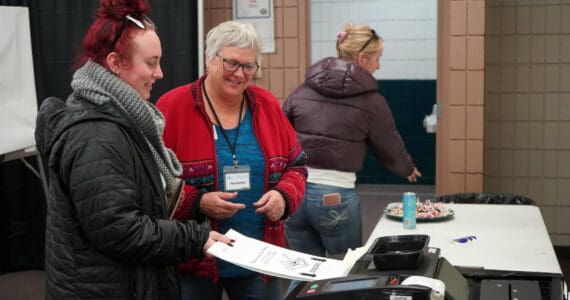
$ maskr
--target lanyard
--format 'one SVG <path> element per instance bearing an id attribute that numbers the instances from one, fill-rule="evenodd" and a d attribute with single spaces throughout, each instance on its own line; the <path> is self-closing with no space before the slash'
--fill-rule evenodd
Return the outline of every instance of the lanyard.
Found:
<path id="1" fill-rule="evenodd" d="M 209 106 L 222 132 L 223 136 L 229 147 L 232 155 L 234 167 L 238 168 L 238 162 L 236 156 L 237 139 L 239 134 L 239 130 L 241 125 L 241 118 L 243 110 L 244 101 L 244 97 L 242 94 L 242 100 L 240 105 L 240 109 L 238 117 L 238 123 L 234 140 L 233 145 L 230 141 L 228 136 L 219 119 L 207 93 L 205 86 L 205 81 L 202 81 L 202 89 Z"/>

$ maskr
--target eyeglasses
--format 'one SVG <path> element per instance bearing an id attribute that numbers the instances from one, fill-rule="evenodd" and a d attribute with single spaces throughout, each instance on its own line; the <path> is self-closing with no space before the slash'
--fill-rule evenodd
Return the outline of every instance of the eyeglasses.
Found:
<path id="1" fill-rule="evenodd" d="M 231 73 L 236 72 L 241 66 L 244 73 L 244 74 L 248 75 L 252 75 L 256 73 L 260 66 L 256 63 L 258 62 L 250 63 L 245 63 L 243 64 L 231 59 L 227 59 L 223 57 L 218 54 L 215 55 L 220 58 L 222 59 L 224 70 Z"/>
<path id="2" fill-rule="evenodd" d="M 372 35 L 368 41 L 362 46 L 358 52 L 362 52 L 373 40 L 378 40 L 381 38 L 376 34 L 375 30 L 371 29 L 371 33 Z"/>
<path id="3" fill-rule="evenodd" d="M 137 19 L 130 15 L 126 15 L 124 19 L 122 21 L 121 25 L 114 38 L 112 43 L 110 49 L 113 50 L 117 42 L 121 36 L 124 30 L 125 24 L 128 21 L 132 22 L 136 26 L 141 29 L 145 29 L 146 27 L 143 21 Z M 147 18 L 144 14 L 139 17 L 143 18 Z"/>

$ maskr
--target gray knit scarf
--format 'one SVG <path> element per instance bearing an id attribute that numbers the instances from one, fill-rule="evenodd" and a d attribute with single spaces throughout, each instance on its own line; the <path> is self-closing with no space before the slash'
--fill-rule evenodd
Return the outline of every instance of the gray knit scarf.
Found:
<path id="1" fill-rule="evenodd" d="M 142 131 L 151 150 L 154 160 L 157 164 L 160 171 L 166 181 L 167 191 L 172 191 L 174 184 L 175 177 L 180 175 L 182 171 L 181 165 L 172 151 L 166 148 L 161 137 L 164 129 L 164 117 L 156 108 L 153 104 L 147 101 L 143 100 L 140 96 L 132 87 L 100 65 L 90 60 L 85 65 L 75 72 L 71 85 L 74 93 L 97 105 L 101 105 L 110 101 L 133 118 L 138 129 Z"/>

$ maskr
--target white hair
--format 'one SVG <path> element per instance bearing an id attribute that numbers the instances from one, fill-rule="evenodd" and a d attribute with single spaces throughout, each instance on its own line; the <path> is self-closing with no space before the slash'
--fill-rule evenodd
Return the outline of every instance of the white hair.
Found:
<path id="1" fill-rule="evenodd" d="M 206 45 L 205 54 L 207 59 L 213 59 L 219 52 L 222 48 L 229 46 L 245 49 L 253 49 L 256 53 L 256 61 L 261 65 L 261 41 L 257 32 L 252 24 L 232 21 L 226 21 L 211 29 L 206 36 Z"/>

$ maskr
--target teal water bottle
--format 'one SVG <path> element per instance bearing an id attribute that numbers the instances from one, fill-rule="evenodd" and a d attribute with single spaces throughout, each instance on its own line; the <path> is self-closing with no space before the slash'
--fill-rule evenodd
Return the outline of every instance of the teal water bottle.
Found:
<path id="1" fill-rule="evenodd" d="M 402 197 L 403 217 L 403 229 L 416 229 L 416 194 L 412 192 L 405 192 Z"/>

